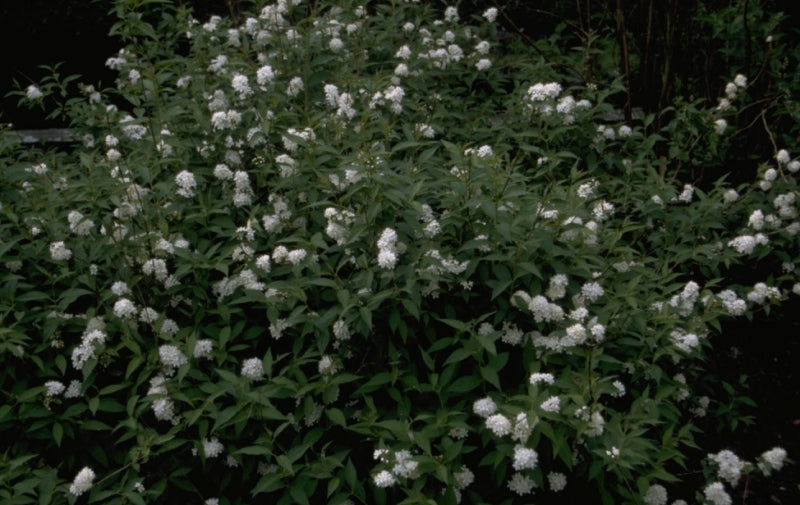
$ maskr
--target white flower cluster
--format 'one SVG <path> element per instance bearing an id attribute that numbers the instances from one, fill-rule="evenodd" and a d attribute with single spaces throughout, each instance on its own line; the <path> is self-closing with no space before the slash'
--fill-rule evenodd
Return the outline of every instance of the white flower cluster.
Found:
<path id="1" fill-rule="evenodd" d="M 264 227 L 264 230 L 270 233 L 279 233 L 283 228 L 284 224 L 290 221 L 292 214 L 287 200 L 282 196 L 275 194 L 270 194 L 267 201 L 273 206 L 273 213 L 264 215 L 262 218 L 262 223 Z"/>
<path id="2" fill-rule="evenodd" d="M 513 474 L 507 485 L 510 490 L 520 496 L 530 494 L 535 485 L 534 481 L 530 477 L 518 472 Z"/>
<path id="3" fill-rule="evenodd" d="M 64 241 L 58 241 L 50 244 L 49 248 L 50 254 L 52 259 L 56 261 L 68 261 L 72 256 L 72 251 L 66 247 Z"/>
<path id="4" fill-rule="evenodd" d="M 70 228 L 70 231 L 78 235 L 84 236 L 89 235 L 94 227 L 94 222 L 90 219 L 86 218 L 83 214 L 76 210 L 74 210 L 68 213 L 68 220 Z"/>
<path id="5" fill-rule="evenodd" d="M 285 135 L 282 136 L 282 141 L 285 149 L 291 153 L 296 152 L 299 148 L 301 143 L 307 143 L 316 140 L 316 135 L 310 127 L 307 127 L 302 130 L 298 130 L 294 128 L 288 128 Z"/>
<path id="6" fill-rule="evenodd" d="M 397 451 L 393 453 L 387 449 L 378 449 L 374 451 L 373 458 L 384 464 L 392 465 L 390 470 L 382 470 L 373 476 L 373 481 L 376 486 L 383 488 L 389 487 L 397 483 L 399 478 L 412 479 L 419 477 L 418 461 L 414 460 L 410 451 L 406 450 Z"/>
<path id="7" fill-rule="evenodd" d="M 241 113 L 232 109 L 224 111 L 217 111 L 212 114 L 211 121 L 214 130 L 229 130 L 233 129 L 241 123 L 242 118 Z"/>
<path id="8" fill-rule="evenodd" d="M 177 194 L 186 198 L 192 198 L 195 194 L 196 182 L 194 174 L 187 170 L 183 170 L 175 176 L 175 182 L 178 187 Z"/>
<path id="9" fill-rule="evenodd" d="M 769 286 L 762 282 L 760 282 L 755 284 L 751 292 L 747 296 L 747 300 L 753 303 L 760 305 L 764 304 L 767 301 L 775 301 L 780 299 L 781 295 L 779 288 Z"/>
<path id="10" fill-rule="evenodd" d="M 787 457 L 787 451 L 780 447 L 775 447 L 761 454 L 760 459 L 757 465 L 764 475 L 770 475 L 772 471 L 778 471 L 782 468 Z"/>
<path id="11" fill-rule="evenodd" d="M 717 476 L 721 479 L 727 481 L 733 488 L 737 485 L 744 467 L 744 463 L 736 454 L 729 450 L 723 450 L 715 454 L 708 454 L 708 458 L 712 461 L 717 464 Z"/>
<path id="12" fill-rule="evenodd" d="M 83 467 L 75 477 L 69 489 L 69 492 L 76 497 L 90 490 L 93 486 L 93 481 L 95 478 L 95 473 L 90 467 Z"/>
<path id="13" fill-rule="evenodd" d="M 167 380 L 163 375 L 157 375 L 150 380 L 150 387 L 147 393 L 148 396 L 156 396 L 151 406 L 157 420 L 169 421 L 177 425 L 178 419 L 174 411 L 174 402 L 168 396 L 168 391 L 166 386 Z"/>
<path id="14" fill-rule="evenodd" d="M 382 92 L 377 92 L 372 96 L 368 105 L 369 109 L 374 109 L 380 106 L 387 105 L 392 112 L 399 115 L 402 111 L 402 101 L 405 95 L 405 91 L 402 87 L 395 85 L 391 85 Z"/>
<path id="15" fill-rule="evenodd" d="M 770 242 L 766 235 L 759 233 L 755 235 L 740 235 L 729 241 L 727 245 L 735 249 L 738 253 L 747 255 L 751 254 L 757 245 L 766 245 Z"/>
<path id="16" fill-rule="evenodd" d="M 746 301 L 738 297 L 738 295 L 733 290 L 727 289 L 729 290 L 724 290 L 717 294 L 717 297 L 729 314 L 733 316 L 741 316 L 746 312 L 747 306 Z"/>
<path id="17" fill-rule="evenodd" d="M 329 237 L 335 240 L 338 245 L 344 245 L 347 240 L 348 229 L 355 222 L 355 214 L 351 211 L 347 209 L 339 210 L 333 207 L 327 207 L 324 212 L 324 216 L 327 220 L 326 233 Z"/>
<path id="18" fill-rule="evenodd" d="M 564 319 L 564 310 L 557 304 L 549 302 L 545 296 L 539 295 L 532 297 L 527 293 L 522 291 L 516 291 L 512 297 L 512 303 L 520 307 L 518 300 L 521 300 L 526 308 L 533 314 L 534 319 L 537 323 L 548 322 L 557 322 Z"/>
<path id="19" fill-rule="evenodd" d="M 97 347 L 102 345 L 106 342 L 107 336 L 105 332 L 105 324 L 102 319 L 96 317 L 89 320 L 82 336 L 81 344 L 72 351 L 71 359 L 73 366 L 76 370 L 82 370 L 88 360 L 96 358 Z"/>
<path id="20" fill-rule="evenodd" d="M 44 384 L 45 390 L 45 396 L 50 397 L 61 395 L 65 391 L 66 387 L 59 381 L 48 381 Z"/>
<path id="21" fill-rule="evenodd" d="M 649 487 L 644 496 L 643 500 L 646 505 L 666 505 L 668 500 L 667 490 L 662 485 L 658 484 L 654 484 Z"/>
<path id="22" fill-rule="evenodd" d="M 705 498 L 714 505 L 732 505 L 732 500 L 729 494 L 725 491 L 724 486 L 721 482 L 715 482 L 705 487 L 703 491 Z"/>
<path id="23" fill-rule="evenodd" d="M 548 481 L 549 485 L 551 491 L 556 492 L 560 492 L 565 488 L 567 484 L 567 480 L 566 476 L 562 473 L 558 472 L 550 472 L 547 476 Z"/>
<path id="24" fill-rule="evenodd" d="M 336 85 L 328 84 L 324 88 L 324 92 L 326 99 L 326 103 L 331 107 L 336 108 L 336 116 L 343 119 L 348 120 L 352 119 L 356 115 L 356 111 L 353 107 L 354 100 L 350 93 L 340 93 Z"/>
<path id="25" fill-rule="evenodd" d="M 203 455 L 207 458 L 214 458 L 218 456 L 223 453 L 224 449 L 223 443 L 219 442 L 218 437 L 212 437 L 211 439 L 203 438 L 202 441 L 203 451 Z"/>
<path id="26" fill-rule="evenodd" d="M 261 358 L 249 358 L 244 361 L 242 365 L 241 372 L 242 377 L 246 379 L 248 382 L 252 382 L 264 379 L 263 364 Z"/>
<path id="27" fill-rule="evenodd" d="M 574 416 L 587 423 L 587 426 L 584 432 L 585 435 L 589 437 L 599 437 L 604 431 L 605 420 L 599 410 L 592 410 L 587 406 L 583 406 L 575 411 Z"/>
<path id="28" fill-rule="evenodd" d="M 693 281 L 688 281 L 681 293 L 673 296 L 670 300 L 669 305 L 678 310 L 679 314 L 685 317 L 690 315 L 694 309 L 695 304 L 699 296 L 700 288 L 698 284 Z"/>
<path id="29" fill-rule="evenodd" d="M 237 288 L 241 287 L 256 291 L 263 291 L 267 288 L 264 283 L 259 281 L 255 273 L 250 269 L 245 269 L 231 277 L 222 279 L 212 285 L 212 293 L 216 295 L 219 301 L 233 294 Z M 266 255 L 268 266 L 268 254 L 259 258 L 263 263 L 263 259 Z"/>
<path id="30" fill-rule="evenodd" d="M 379 250 L 377 257 L 378 266 L 386 270 L 393 270 L 397 264 L 398 258 L 398 239 L 396 231 L 391 228 L 385 228 L 377 242 L 377 246 Z"/>
<path id="31" fill-rule="evenodd" d="M 170 375 L 178 368 L 188 363 L 188 359 L 179 348 L 173 345 L 161 345 L 158 350 L 161 363 L 168 369 L 167 374 Z"/>

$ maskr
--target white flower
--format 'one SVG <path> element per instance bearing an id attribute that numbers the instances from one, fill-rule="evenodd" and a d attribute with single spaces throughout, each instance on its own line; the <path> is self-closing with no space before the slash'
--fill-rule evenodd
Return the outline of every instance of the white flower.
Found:
<path id="1" fill-rule="evenodd" d="M 533 480 L 527 476 L 520 473 L 515 473 L 509 481 L 507 485 L 510 490 L 521 496 L 525 495 L 530 493 L 534 486 Z"/>
<path id="2" fill-rule="evenodd" d="M 548 481 L 551 491 L 555 492 L 559 492 L 563 490 L 566 486 L 567 482 L 567 478 L 563 473 L 555 472 L 550 472 L 547 476 Z"/>
<path id="3" fill-rule="evenodd" d="M 560 398 L 557 396 L 552 396 L 544 401 L 540 406 L 542 410 L 546 412 L 555 413 L 559 412 L 560 408 Z"/>
<path id="4" fill-rule="evenodd" d="M 389 471 L 383 470 L 374 476 L 373 479 L 375 485 L 381 488 L 386 488 L 391 486 L 395 484 L 396 480 L 394 476 Z"/>
<path id="5" fill-rule="evenodd" d="M 196 187 L 196 181 L 193 173 L 186 170 L 184 170 L 175 176 L 175 181 L 178 187 L 177 194 L 186 198 L 190 198 L 194 196 L 194 191 Z"/>
<path id="6" fill-rule="evenodd" d="M 693 195 L 694 191 L 694 187 L 689 184 L 685 184 L 683 190 L 679 196 L 678 195 L 678 200 L 682 202 L 687 203 L 691 202 Z"/>
<path id="7" fill-rule="evenodd" d="M 244 361 L 241 370 L 241 375 L 250 382 L 251 382 L 263 379 L 264 374 L 262 360 L 258 358 L 251 358 Z"/>
<path id="8" fill-rule="evenodd" d="M 497 406 L 493 400 L 489 397 L 488 397 L 475 401 L 473 405 L 473 412 L 478 415 L 482 417 L 487 418 L 493 414 L 497 411 Z"/>
<path id="9" fill-rule="evenodd" d="M 64 398 L 76 398 L 80 396 L 82 385 L 80 381 L 76 380 L 72 380 L 66 390 L 64 394 Z"/>
<path id="10" fill-rule="evenodd" d="M 490 416 L 486 420 L 486 427 L 492 431 L 496 436 L 501 437 L 510 434 L 512 430 L 512 425 L 508 418 L 501 414 L 495 414 Z"/>
<path id="11" fill-rule="evenodd" d="M 318 362 L 318 370 L 321 375 L 331 375 L 335 374 L 338 368 L 332 358 L 328 355 L 324 355 Z"/>
<path id="12" fill-rule="evenodd" d="M 52 259 L 56 261 L 65 261 L 69 260 L 72 256 L 72 251 L 66 247 L 63 241 L 58 241 L 50 244 L 49 248 Z"/>
<path id="13" fill-rule="evenodd" d="M 742 74 L 737 74 L 734 79 L 734 84 L 739 88 L 745 88 L 747 85 L 747 77 Z"/>
<path id="14" fill-rule="evenodd" d="M 723 484 L 720 482 L 714 482 L 706 487 L 703 491 L 706 499 L 716 505 L 732 505 L 732 499 L 725 490 Z"/>
<path id="15" fill-rule="evenodd" d="M 480 71 L 483 71 L 488 69 L 491 68 L 492 64 L 491 60 L 486 58 L 481 58 L 475 65 L 476 69 Z"/>
<path id="16" fill-rule="evenodd" d="M 643 499 L 646 505 L 666 505 L 668 500 L 667 491 L 662 485 L 656 484 L 652 484 L 648 489 Z"/>
<path id="17" fill-rule="evenodd" d="M 290 251 L 287 256 L 287 260 L 293 265 L 298 265 L 307 257 L 307 252 L 303 249 L 296 249 Z"/>
<path id="18" fill-rule="evenodd" d="M 189 362 L 187 358 L 175 345 L 163 345 L 159 347 L 159 357 L 162 364 L 168 367 L 175 369 Z"/>
<path id="19" fill-rule="evenodd" d="M 519 445 L 514 447 L 513 468 L 518 471 L 525 469 L 534 469 L 538 460 L 538 455 L 536 451 L 532 449 Z"/>
<path id="20" fill-rule="evenodd" d="M 554 376 L 549 373 L 532 373 L 529 380 L 531 384 L 535 385 L 538 384 L 545 384 L 552 385 L 554 382 Z"/>
<path id="21" fill-rule="evenodd" d="M 211 358 L 211 353 L 213 349 L 213 344 L 212 340 L 208 339 L 199 339 L 195 344 L 193 352 L 193 357 L 198 358 Z"/>
<path id="22" fill-rule="evenodd" d="M 498 9 L 494 7 L 491 7 L 484 11 L 482 15 L 487 21 L 491 23 L 495 21 L 497 17 L 498 13 Z"/>
<path id="23" fill-rule="evenodd" d="M 224 447 L 215 436 L 209 440 L 205 438 L 202 441 L 203 449 L 203 453 L 206 458 L 213 458 L 218 456 L 223 453 Z"/>
<path id="24" fill-rule="evenodd" d="M 233 78 L 231 83 L 233 88 L 239 95 L 239 99 L 244 99 L 253 94 L 252 88 L 250 86 L 247 77 L 241 74 L 235 74 Z"/>
<path id="25" fill-rule="evenodd" d="M 57 396 L 63 393 L 66 388 L 65 388 L 64 384 L 59 381 L 47 381 L 44 385 L 46 389 L 45 394 L 48 397 Z"/>
<path id="26" fill-rule="evenodd" d="M 462 466 L 462 469 L 458 472 L 454 472 L 453 475 L 456 481 L 457 485 L 459 489 L 463 489 L 469 486 L 474 480 L 474 474 L 466 466 Z"/>
<path id="27" fill-rule="evenodd" d="M 714 130 L 718 135 L 722 135 L 725 131 L 726 130 L 728 125 L 726 120 L 724 119 L 718 119 L 714 121 Z"/>
<path id="28" fill-rule="evenodd" d="M 779 446 L 764 452 L 761 456 L 762 461 L 758 462 L 758 467 L 764 475 L 770 475 L 771 471 L 774 470 L 779 471 L 783 466 L 787 455 L 787 451 Z"/>
<path id="29" fill-rule="evenodd" d="M 709 454 L 708 457 L 718 465 L 718 470 L 717 474 L 719 478 L 725 480 L 735 487 L 738 482 L 744 467 L 744 462 L 742 462 L 736 454 L 729 450 L 723 450 L 716 454 Z"/>
<path id="30" fill-rule="evenodd" d="M 479 148 L 478 147 L 477 153 L 476 153 L 479 158 L 486 158 L 491 156 L 494 154 L 492 148 L 488 145 L 484 145 Z"/>
<path id="31" fill-rule="evenodd" d="M 122 319 L 134 317 L 138 312 L 138 310 L 133 303 L 129 299 L 125 298 L 120 298 L 115 304 L 113 310 L 114 314 L 118 317 Z"/>
<path id="32" fill-rule="evenodd" d="M 600 284 L 596 282 L 588 282 L 581 287 L 581 293 L 586 300 L 586 301 L 591 302 L 595 301 L 604 295 L 604 290 Z"/>
<path id="33" fill-rule="evenodd" d="M 75 496 L 79 496 L 92 488 L 95 475 L 94 471 L 88 467 L 84 467 L 76 476 L 72 484 L 70 485 L 69 492 Z"/>
<path id="34" fill-rule="evenodd" d="M 213 113 L 211 120 L 212 125 L 215 130 L 221 130 L 232 129 L 241 122 L 241 114 L 235 110 L 228 110 L 226 111 L 218 111 Z"/>
<path id="35" fill-rule="evenodd" d="M 44 96 L 40 89 L 36 85 L 30 84 L 26 89 L 26 97 L 30 100 L 36 100 Z"/>
<path id="36" fill-rule="evenodd" d="M 786 149 L 780 149 L 776 155 L 776 159 L 779 163 L 784 165 L 788 164 L 791 160 L 791 159 L 790 155 Z"/>
<path id="37" fill-rule="evenodd" d="M 298 77 L 293 77 L 290 81 L 288 87 L 287 85 L 286 94 L 291 97 L 296 97 L 304 88 L 304 84 L 302 78 Z"/>
<path id="38" fill-rule="evenodd" d="M 445 17 L 445 21 L 451 22 L 455 22 L 459 21 L 459 16 L 457 10 L 457 8 L 453 6 L 450 6 L 446 8 L 444 16 Z"/>
<path id="39" fill-rule="evenodd" d="M 343 42 L 340 38 L 336 37 L 335 37 L 330 40 L 329 45 L 329 49 L 333 52 L 338 52 L 342 50 L 344 46 Z"/>

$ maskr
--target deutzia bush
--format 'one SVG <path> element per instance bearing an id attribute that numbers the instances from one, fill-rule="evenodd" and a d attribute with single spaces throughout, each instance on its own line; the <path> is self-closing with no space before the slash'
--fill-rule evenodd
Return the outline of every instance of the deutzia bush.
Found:
<path id="1" fill-rule="evenodd" d="M 696 187 L 675 177 L 659 148 L 678 145 L 666 131 L 609 121 L 616 82 L 586 86 L 547 62 L 495 43 L 497 8 L 470 18 L 453 7 L 437 10 L 424 3 L 262 2 L 238 18 L 199 19 L 167 2 L 118 1 L 115 29 L 125 45 L 106 62 L 120 73 L 114 89 L 88 91 L 65 105 L 81 144 L 63 151 L 25 149 L 3 132 L 0 195 L 3 389 L 0 497 L 10 503 L 252 503 L 513 503 L 519 495 L 564 493 L 590 482 L 608 503 L 665 503 L 669 486 L 692 460 L 693 418 L 724 400 L 694 393 L 723 318 L 751 316 L 800 292 L 795 264 L 798 220 L 796 145 L 778 145 L 755 179 L 736 187 Z M 697 493 L 718 504 L 738 479 L 738 459 L 719 448 L 705 448 L 722 472 Z M 694 111 L 717 144 L 737 117 L 736 106 Z M 773 268 L 766 278 L 743 282 L 730 273 L 756 262 Z M 758 462 L 764 473 L 779 471 L 787 454 L 775 447 Z M 735 77 L 729 100 L 745 101 L 746 79 Z M 24 91 L 30 101 L 48 99 L 52 84 Z"/>

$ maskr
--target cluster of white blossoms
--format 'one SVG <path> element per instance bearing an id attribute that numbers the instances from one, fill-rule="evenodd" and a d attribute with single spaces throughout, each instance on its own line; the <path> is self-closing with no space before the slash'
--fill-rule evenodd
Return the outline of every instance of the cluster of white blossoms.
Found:
<path id="1" fill-rule="evenodd" d="M 178 188 L 176 192 L 177 194 L 186 198 L 192 198 L 195 194 L 195 190 L 197 185 L 194 174 L 186 169 L 176 175 L 175 181 Z"/>
<path id="2" fill-rule="evenodd" d="M 732 500 L 729 494 L 725 490 L 724 485 L 720 482 L 713 482 L 704 488 L 703 492 L 705 499 L 715 505 L 732 505 Z"/>
<path id="3" fill-rule="evenodd" d="M 772 471 L 779 471 L 783 466 L 787 457 L 787 451 L 780 447 L 775 447 L 761 454 L 760 460 L 757 465 L 764 475 L 770 475 Z"/>
<path id="4" fill-rule="evenodd" d="M 208 339 L 199 339 L 195 344 L 193 351 L 193 358 L 203 358 L 208 359 L 212 358 L 213 344 L 212 340 Z"/>
<path id="5" fill-rule="evenodd" d="M 233 109 L 229 109 L 224 111 L 218 111 L 213 113 L 211 119 L 211 124 L 215 130 L 231 130 L 240 124 L 242 120 L 241 113 Z"/>
<path id="6" fill-rule="evenodd" d="M 64 392 L 66 388 L 62 382 L 58 381 L 48 381 L 44 384 L 45 390 L 45 396 L 52 397 L 60 395 Z"/>
<path id="7" fill-rule="evenodd" d="M 658 484 L 654 484 L 649 487 L 644 496 L 643 500 L 646 505 L 666 505 L 668 500 L 667 490 L 662 485 Z"/>
<path id="8" fill-rule="evenodd" d="M 72 251 L 66 247 L 64 241 L 58 241 L 56 242 L 52 242 L 49 247 L 50 254 L 52 259 L 56 261 L 68 261 L 72 256 Z"/>
<path id="9" fill-rule="evenodd" d="M 147 393 L 148 396 L 156 396 L 151 406 L 157 420 L 169 421 L 176 425 L 179 421 L 178 417 L 175 413 L 175 406 L 173 401 L 168 397 L 168 390 L 166 386 L 168 380 L 164 376 L 159 374 L 150 380 L 150 386 Z"/>
<path id="10" fill-rule="evenodd" d="M 723 450 L 715 454 L 708 454 L 708 458 L 717 465 L 717 476 L 721 479 L 727 481 L 733 488 L 737 485 L 743 471 L 745 464 L 736 454 L 729 450 Z"/>
<path id="11" fill-rule="evenodd" d="M 383 91 L 376 92 L 371 98 L 368 105 L 369 109 L 375 109 L 379 106 L 387 105 L 389 109 L 395 114 L 399 114 L 403 111 L 402 102 L 405 95 L 405 92 L 403 88 L 397 85 L 391 85 Z"/>
<path id="12" fill-rule="evenodd" d="M 219 441 L 217 437 L 212 437 L 211 439 L 205 438 L 202 439 L 203 455 L 207 458 L 214 458 L 220 455 L 224 452 L 224 448 L 223 444 Z"/>
<path id="13" fill-rule="evenodd" d="M 244 361 L 241 368 L 241 375 L 249 382 L 253 382 L 261 380 L 264 378 L 264 373 L 262 360 L 259 358 L 249 358 Z"/>
<path id="14" fill-rule="evenodd" d="M 398 239 L 396 231 L 391 228 L 385 228 L 381 234 L 377 242 L 377 246 L 379 250 L 377 257 L 378 264 L 382 269 L 389 270 L 393 270 L 397 264 L 399 252 L 398 249 Z"/>
<path id="15" fill-rule="evenodd" d="M 373 454 L 373 458 L 384 465 L 390 465 L 388 470 L 381 470 L 373 476 L 373 481 L 376 486 L 384 488 L 389 487 L 397 483 L 401 479 L 413 479 L 419 477 L 419 463 L 413 457 L 410 451 L 404 450 L 393 452 L 387 449 L 376 449 Z"/>
<path id="16" fill-rule="evenodd" d="M 768 286 L 766 283 L 760 282 L 754 285 L 752 290 L 747 295 L 747 300 L 758 305 L 762 305 L 768 301 L 778 301 L 781 297 L 781 292 L 779 288 L 772 286 Z"/>
<path id="17" fill-rule="evenodd" d="M 77 235 L 85 236 L 90 234 L 94 227 L 94 222 L 90 219 L 86 218 L 82 213 L 76 210 L 74 210 L 68 213 L 68 219 L 70 230 L 73 233 Z"/>
<path id="18" fill-rule="evenodd" d="M 161 345 L 158 350 L 161 363 L 166 369 L 166 375 L 172 375 L 176 369 L 188 363 L 188 359 L 179 348 L 173 345 Z"/>
<path id="19" fill-rule="evenodd" d="M 731 247 L 741 254 L 747 255 L 751 254 L 757 245 L 766 245 L 770 242 L 768 238 L 764 233 L 760 233 L 753 235 L 741 235 L 736 237 L 729 241 L 727 245 Z"/>
<path id="20" fill-rule="evenodd" d="M 83 333 L 80 345 L 73 349 L 71 359 L 73 367 L 77 370 L 82 370 L 87 361 L 97 357 L 97 348 L 105 343 L 107 338 L 104 321 L 98 317 L 94 317 L 89 320 Z"/>
<path id="21" fill-rule="evenodd" d="M 340 93 L 338 87 L 332 84 L 328 84 L 324 86 L 324 91 L 326 102 L 329 106 L 336 109 L 336 116 L 341 119 L 348 120 L 352 119 L 356 115 L 356 111 L 353 107 L 354 99 L 350 93 Z"/>
<path id="22" fill-rule="evenodd" d="M 93 486 L 93 482 L 96 476 L 94 471 L 88 467 L 83 467 L 75 477 L 68 491 L 73 495 L 77 497 L 90 490 Z"/>
<path id="23" fill-rule="evenodd" d="M 333 207 L 327 207 L 324 212 L 324 216 L 327 221 L 327 225 L 325 229 L 326 234 L 340 246 L 346 243 L 350 226 L 355 222 L 355 214 L 351 211 L 347 209 L 340 210 Z"/>
<path id="24" fill-rule="evenodd" d="M 576 101 L 574 97 L 570 95 L 565 95 L 559 99 L 562 92 L 562 87 L 559 83 L 553 82 L 547 83 L 537 83 L 529 87 L 523 98 L 523 104 L 529 112 L 545 116 L 551 116 L 554 112 L 558 114 L 564 124 L 574 124 L 576 111 L 583 110 L 591 108 L 591 102 L 585 99 Z"/>
<path id="25" fill-rule="evenodd" d="M 316 140 L 316 134 L 309 126 L 301 130 L 294 128 L 288 128 L 286 134 L 282 135 L 282 142 L 285 149 L 291 153 L 295 153 L 299 148 L 301 143 L 305 144 Z"/>
<path id="26" fill-rule="evenodd" d="M 272 205 L 273 210 L 273 214 L 265 214 L 262 218 L 262 223 L 264 230 L 270 233 L 277 233 L 281 231 L 284 225 L 290 221 L 292 216 L 288 201 L 280 195 L 276 194 L 270 194 L 268 198 L 268 203 Z"/>

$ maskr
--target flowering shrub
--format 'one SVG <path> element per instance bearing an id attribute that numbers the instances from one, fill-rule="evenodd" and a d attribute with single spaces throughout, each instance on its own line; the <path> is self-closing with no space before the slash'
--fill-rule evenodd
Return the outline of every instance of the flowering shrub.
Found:
<path id="1" fill-rule="evenodd" d="M 5 131 L 0 152 L 6 162 L 0 191 L 3 387 L 0 428 L 9 445 L 2 455 L 0 496 L 10 503 L 242 503 L 269 498 L 277 503 L 512 503 L 519 495 L 560 493 L 592 482 L 606 502 L 663 504 L 693 444 L 693 421 L 723 401 L 693 392 L 724 317 L 748 317 L 800 292 L 796 271 L 797 169 L 790 146 L 778 146 L 755 180 L 740 187 L 696 187 L 674 178 L 655 148 L 669 132 L 608 121 L 615 82 L 583 87 L 547 66 L 504 51 L 494 43 L 496 9 L 467 20 L 452 6 L 440 12 L 424 4 L 310 3 L 280 0 L 234 20 L 218 17 L 198 22 L 184 8 L 119 0 L 115 6 L 124 47 L 106 63 L 120 73 L 114 90 L 83 86 L 85 96 L 65 104 L 81 143 L 68 151 L 24 150 Z M 697 495 L 722 504 L 746 465 L 724 448 L 708 448 L 719 471 Z M 704 136 L 721 143 L 737 109 L 733 101 L 726 109 L 695 110 Z M 767 474 L 783 467 L 786 452 L 777 447 L 749 466 Z M 770 275 L 744 284 L 732 272 L 757 260 Z M 21 93 L 34 102 L 54 98 L 55 80 Z M 738 94 L 748 83 L 738 75 L 732 82 Z"/>

